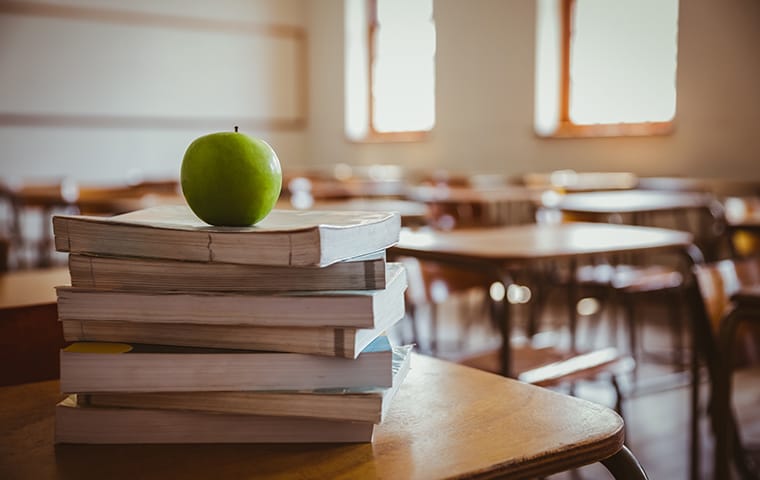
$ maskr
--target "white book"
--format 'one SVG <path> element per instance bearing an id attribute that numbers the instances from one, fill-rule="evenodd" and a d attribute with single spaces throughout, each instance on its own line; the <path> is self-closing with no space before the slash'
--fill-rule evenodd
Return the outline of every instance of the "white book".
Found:
<path id="1" fill-rule="evenodd" d="M 274 210 L 258 224 L 248 227 L 220 227 L 207 225 L 196 217 L 186 205 L 163 205 L 111 217 L 72 215 L 58 215 L 53 218 L 56 249 L 64 252 L 168 259 L 203 262 L 215 262 L 283 266 L 323 266 L 386 249 L 398 241 L 401 227 L 400 216 L 397 212 L 354 212 Z"/>
<path id="2" fill-rule="evenodd" d="M 387 285 L 385 289 L 373 290 L 310 291 L 262 293 L 222 292 L 165 292 L 105 290 L 79 288 L 65 286 L 57 287 L 58 303 L 58 315 L 60 320 L 96 321 L 116 321 L 142 323 L 224 325 L 284 327 L 347 327 L 372 329 L 396 320 L 404 304 L 404 292 L 407 286 L 406 271 L 400 263 L 387 263 L 386 268 Z"/>
<path id="3" fill-rule="evenodd" d="M 387 337 L 379 336 L 356 359 L 291 353 L 255 352 L 239 350 L 227 350 L 135 344 L 75 343 L 62 350 L 60 356 L 60 388 L 63 393 L 128 392 L 249 391 L 274 390 L 297 390 L 331 388 L 391 387 L 393 376 L 392 362 L 393 352 Z"/>

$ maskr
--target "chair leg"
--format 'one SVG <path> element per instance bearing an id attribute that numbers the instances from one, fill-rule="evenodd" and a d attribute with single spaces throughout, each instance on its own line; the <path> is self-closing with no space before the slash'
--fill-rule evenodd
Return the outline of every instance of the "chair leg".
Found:
<path id="1" fill-rule="evenodd" d="M 418 308 L 414 305 L 408 305 L 408 318 L 410 319 L 411 335 L 410 343 L 416 344 L 419 349 L 419 337 L 417 323 L 418 319 L 417 314 Z"/>
<path id="2" fill-rule="evenodd" d="M 674 298 L 669 304 L 670 314 L 670 321 L 673 353 L 672 360 L 675 370 L 680 371 L 683 365 L 683 326 L 681 304 L 681 298 L 679 294 L 678 298 Z"/>
<path id="3" fill-rule="evenodd" d="M 617 376 L 613 374 L 611 378 L 611 383 L 614 390 L 616 396 L 615 405 L 615 410 L 625 422 L 625 419 L 623 409 L 623 397 L 622 393 Z M 627 443 L 627 430 L 624 432 L 625 436 L 625 440 Z"/>
<path id="4" fill-rule="evenodd" d="M 613 476 L 617 480 L 647 480 L 648 478 L 643 468 L 627 447 L 623 446 L 617 453 L 601 462 Z"/>
<path id="5" fill-rule="evenodd" d="M 438 315 L 439 311 L 438 307 L 438 303 L 432 302 L 430 305 L 430 341 L 429 343 L 431 355 L 435 356 L 438 352 Z"/>
<path id="6" fill-rule="evenodd" d="M 700 476 L 699 460 L 700 456 L 699 416 L 699 388 L 700 382 L 699 361 L 697 349 L 696 333 L 692 336 L 694 338 L 690 364 L 691 366 L 691 403 L 690 446 L 690 476 L 691 480 L 698 480 Z"/>
<path id="7" fill-rule="evenodd" d="M 623 294 L 621 303 L 627 329 L 630 354 L 635 363 L 633 371 L 633 378 L 635 384 L 638 377 L 639 354 L 638 356 L 638 335 L 637 326 L 635 320 L 635 315 L 634 300 L 631 294 Z"/>

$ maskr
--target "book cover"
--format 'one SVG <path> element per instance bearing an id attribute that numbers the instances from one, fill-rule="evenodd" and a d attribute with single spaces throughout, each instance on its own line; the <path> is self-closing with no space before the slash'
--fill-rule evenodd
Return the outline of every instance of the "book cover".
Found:
<path id="1" fill-rule="evenodd" d="M 77 395 L 78 404 L 88 406 L 182 410 L 238 414 L 316 418 L 336 420 L 381 423 L 410 368 L 411 346 L 393 348 L 393 376 L 392 387 L 322 389 L 303 391 L 222 392 L 101 393 Z"/>
<path id="2" fill-rule="evenodd" d="M 387 336 L 380 336 L 374 340 L 354 359 L 293 353 L 281 353 L 133 344 L 101 343 L 75 343 L 60 351 L 60 386 L 63 393 L 128 392 L 302 390 L 307 389 L 369 387 L 392 387 L 392 349 Z"/>
<path id="3" fill-rule="evenodd" d="M 394 212 L 350 212 L 273 210 L 264 220 L 251 227 L 216 227 L 207 225 L 197 218 L 186 205 L 163 205 L 111 217 L 102 217 L 75 215 L 57 215 L 53 219 L 56 249 L 63 252 L 158 258 L 193 261 L 289 266 L 326 266 L 336 262 L 386 249 L 398 241 L 400 230 L 400 215 Z"/>
<path id="4" fill-rule="evenodd" d="M 385 250 L 364 256 L 341 261 L 325 267 L 293 267 L 171 260 L 130 257 L 116 257 L 75 254 L 69 254 L 69 266 L 72 286 L 80 288 L 155 291 L 199 291 L 256 292 L 306 290 L 318 291 L 327 290 L 367 290 L 382 289 L 386 287 Z"/>
<path id="5" fill-rule="evenodd" d="M 406 272 L 401 263 L 386 263 L 387 288 L 376 290 L 357 290 L 274 292 L 267 294 L 232 292 L 171 292 L 127 291 L 85 289 L 65 286 L 57 288 L 59 320 L 121 321 L 147 323 L 222 325 L 252 325 L 276 327 L 347 327 L 371 329 L 397 319 L 399 309 L 403 308 L 404 294 L 407 285 Z"/>

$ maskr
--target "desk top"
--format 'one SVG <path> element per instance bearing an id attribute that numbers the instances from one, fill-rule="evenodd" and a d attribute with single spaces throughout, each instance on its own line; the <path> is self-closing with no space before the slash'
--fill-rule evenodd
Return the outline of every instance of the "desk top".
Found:
<path id="1" fill-rule="evenodd" d="M 464 229 L 445 232 L 426 229 L 414 230 L 402 229 L 399 243 L 391 250 L 397 255 L 409 255 L 436 260 L 446 259 L 477 260 L 492 262 L 505 262 L 536 259 L 545 259 L 675 248 L 689 246 L 694 238 L 689 233 L 659 228 L 589 223 L 566 223 L 554 225 L 544 225 L 534 224 L 494 228 Z"/>
<path id="2" fill-rule="evenodd" d="M 41 305 L 56 303 L 57 298 L 54 286 L 69 285 L 71 282 L 67 266 L 58 268 L 16 271 L 0 274 L 0 311 L 7 309 Z"/>
<path id="3" fill-rule="evenodd" d="M 54 405 L 61 398 L 55 381 L 0 388 L 0 430 L 0 478 L 253 478 L 426 478 L 521 478 L 547 475 L 598 461 L 615 454 L 623 445 L 623 420 L 611 410 L 595 404 L 477 370 L 416 354 L 412 359 L 412 369 L 393 403 L 384 423 L 377 427 L 373 444 L 323 445 L 144 445 L 119 446 L 53 445 Z"/>
<path id="4" fill-rule="evenodd" d="M 710 205 L 713 200 L 712 195 L 694 192 L 673 192 L 642 190 L 622 190 L 615 191 L 576 193 L 565 195 L 559 201 L 557 206 L 560 210 L 568 212 L 603 214 L 648 212 L 702 208 Z"/>
<path id="5" fill-rule="evenodd" d="M 507 186 L 495 188 L 452 187 L 443 185 L 444 186 L 418 186 L 407 189 L 407 196 L 411 200 L 433 204 L 478 204 L 483 205 L 514 202 L 535 202 L 539 200 L 541 191 L 519 186 Z"/>
<path id="6" fill-rule="evenodd" d="M 340 201 L 316 201 L 311 208 L 315 210 L 358 211 L 394 211 L 399 213 L 403 219 L 416 219 L 423 220 L 427 212 L 427 207 L 423 203 L 412 201 L 396 199 L 376 198 L 357 198 Z"/>

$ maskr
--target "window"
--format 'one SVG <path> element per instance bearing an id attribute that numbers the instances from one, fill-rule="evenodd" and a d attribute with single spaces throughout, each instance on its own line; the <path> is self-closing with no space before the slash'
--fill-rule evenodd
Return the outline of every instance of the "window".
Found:
<path id="1" fill-rule="evenodd" d="M 678 0 L 539 0 L 537 12 L 535 127 L 537 134 L 547 136 L 602 136 L 663 134 L 671 131 L 676 108 L 676 81 Z"/>
<path id="2" fill-rule="evenodd" d="M 433 127 L 435 120 L 435 47 L 436 43 L 432 0 L 345 0 L 346 65 L 345 72 L 346 95 L 345 102 L 346 135 L 351 139 L 358 141 L 410 141 L 422 139 Z"/>

